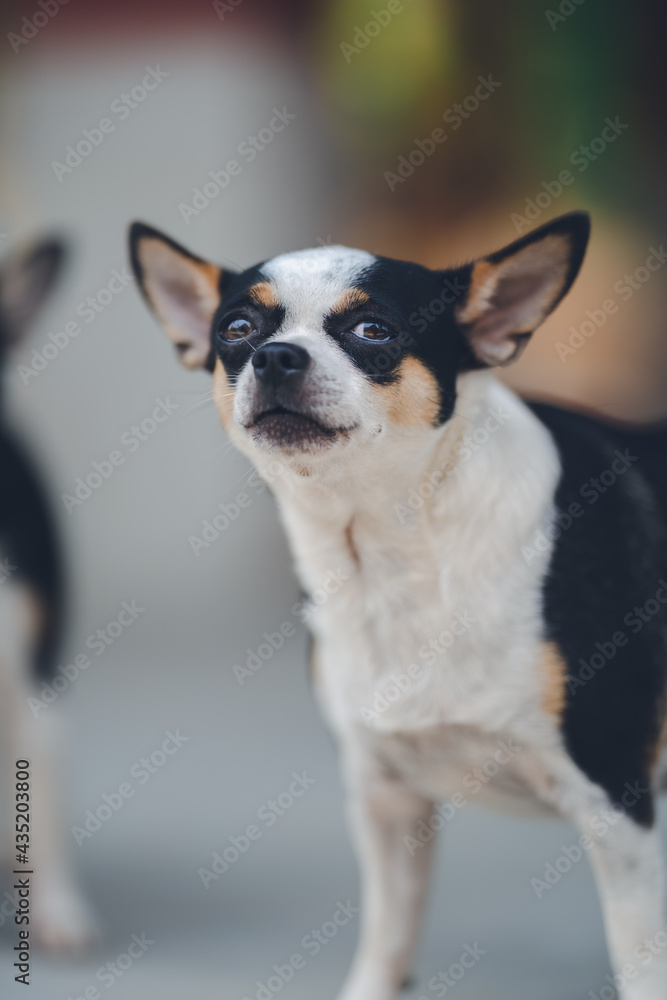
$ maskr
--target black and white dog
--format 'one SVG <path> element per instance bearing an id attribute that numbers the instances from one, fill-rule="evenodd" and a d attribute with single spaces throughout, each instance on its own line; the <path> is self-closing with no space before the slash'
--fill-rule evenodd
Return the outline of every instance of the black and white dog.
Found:
<path id="1" fill-rule="evenodd" d="M 3 782 L 9 795 L 10 843 L 17 846 L 10 852 L 11 868 L 17 868 L 15 848 L 26 848 L 31 872 L 31 927 L 35 940 L 53 951 L 79 949 L 94 936 L 90 914 L 75 885 L 63 849 L 57 814 L 58 797 L 54 784 L 53 756 L 58 725 L 53 707 L 38 718 L 29 706 L 37 681 L 53 680 L 64 616 L 64 587 L 61 548 L 47 495 L 28 453 L 12 432 L 2 408 L 0 412 L 0 723 L 3 739 Z M 64 247 L 56 240 L 44 241 L 25 254 L 8 257 L 0 267 L 0 375 L 12 346 L 28 331 L 31 322 L 58 278 L 64 258 Z M 28 759 L 30 766 L 30 790 L 17 789 L 16 761 Z M 8 900 L 3 896 L 3 920 L 12 916 Z M 27 819 L 24 811 L 16 821 L 18 801 L 29 806 Z"/>
<path id="2" fill-rule="evenodd" d="M 667 773 L 667 427 L 631 431 L 550 406 L 525 404 L 488 371 L 517 358 L 533 332 L 567 293 L 581 266 L 589 234 L 589 216 L 572 212 L 470 265 L 439 271 L 338 246 L 288 253 L 236 274 L 204 261 L 147 225 L 134 224 L 130 237 L 133 266 L 145 297 L 188 367 L 212 371 L 215 403 L 228 434 L 269 482 L 276 496 L 302 584 L 313 593 L 332 569 L 342 568 L 348 581 L 315 611 L 313 672 L 320 705 L 339 742 L 363 880 L 363 922 L 360 947 L 341 1000 L 392 1000 L 409 974 L 427 882 L 434 802 L 458 795 L 472 770 L 493 763 L 498 774 L 485 786 L 487 802 L 561 814 L 581 829 L 597 878 L 614 970 L 626 983 L 623 1000 L 667 1000 L 667 949 L 649 954 L 643 943 L 666 931 L 664 870 L 653 800 Z"/>

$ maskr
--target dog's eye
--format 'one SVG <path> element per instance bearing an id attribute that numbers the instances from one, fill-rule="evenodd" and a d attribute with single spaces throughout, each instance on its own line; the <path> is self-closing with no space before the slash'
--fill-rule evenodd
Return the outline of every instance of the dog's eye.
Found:
<path id="1" fill-rule="evenodd" d="M 375 341 L 384 341 L 390 339 L 391 334 L 388 328 L 382 323 L 375 321 L 367 321 L 357 324 L 351 331 L 353 334 L 361 339 Z"/>
<path id="2" fill-rule="evenodd" d="M 229 323 L 219 331 L 218 335 L 223 341 L 230 342 L 245 340 L 258 331 L 249 320 L 242 318 L 237 318 Z"/>

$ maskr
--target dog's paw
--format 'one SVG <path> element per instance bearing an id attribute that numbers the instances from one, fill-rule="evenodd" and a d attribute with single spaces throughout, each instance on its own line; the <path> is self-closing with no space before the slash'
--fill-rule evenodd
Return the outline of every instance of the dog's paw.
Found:
<path id="1" fill-rule="evenodd" d="M 71 885 L 62 883 L 46 886 L 36 887 L 32 902 L 32 922 L 36 944 L 45 950 L 55 954 L 75 954 L 89 950 L 99 941 L 100 936 L 97 922 L 88 905 L 76 888 Z"/>

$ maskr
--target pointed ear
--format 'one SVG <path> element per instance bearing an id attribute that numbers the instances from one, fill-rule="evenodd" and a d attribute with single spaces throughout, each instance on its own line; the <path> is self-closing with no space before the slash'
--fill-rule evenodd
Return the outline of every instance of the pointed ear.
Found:
<path id="1" fill-rule="evenodd" d="M 581 266 L 589 236 L 590 220 L 586 212 L 575 212 L 560 217 L 495 253 L 474 263 L 470 268 L 467 298 L 456 308 L 456 317 L 463 330 L 477 365 L 504 365 L 516 360 L 533 332 L 555 308 L 570 288 Z"/>
<path id="2" fill-rule="evenodd" d="M 0 270 L 0 306 L 7 338 L 11 343 L 19 340 L 29 328 L 32 321 L 54 286 L 63 266 L 66 255 L 65 246 L 62 241 L 52 238 L 35 245 L 25 253 L 12 255 L 8 260 L 4 261 Z"/>
<path id="3" fill-rule="evenodd" d="M 210 367 L 211 344 L 210 335 L 212 320 L 221 300 L 222 268 L 199 258 L 162 233 L 137 221 L 131 226 L 129 236 L 131 264 L 145 299 L 179 352 L 181 362 L 188 368 Z"/>

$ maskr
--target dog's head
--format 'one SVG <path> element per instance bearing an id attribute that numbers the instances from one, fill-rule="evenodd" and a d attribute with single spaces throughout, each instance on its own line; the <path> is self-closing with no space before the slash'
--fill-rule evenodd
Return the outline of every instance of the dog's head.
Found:
<path id="1" fill-rule="evenodd" d="M 4 361 L 7 349 L 20 340 L 30 327 L 33 319 L 54 287 L 62 269 L 66 254 L 64 244 L 58 239 L 51 238 L 35 244 L 26 251 L 10 253 L 0 266 L 0 369 Z"/>
<path id="2" fill-rule="evenodd" d="M 278 456 L 282 462 L 305 472 L 343 453 L 376 446 L 393 433 L 440 427 L 454 411 L 458 375 L 473 369 L 506 364 L 516 359 L 533 331 L 549 315 L 569 289 L 581 265 L 590 229 L 586 213 L 573 213 L 561 217 L 473 264 L 440 271 L 343 247 L 327 247 L 285 254 L 238 273 L 202 260 L 157 231 L 138 222 L 131 227 L 130 241 L 133 268 L 145 297 L 188 368 L 204 367 L 213 372 L 214 396 L 223 424 L 241 448 L 261 467 L 267 456 Z"/>

